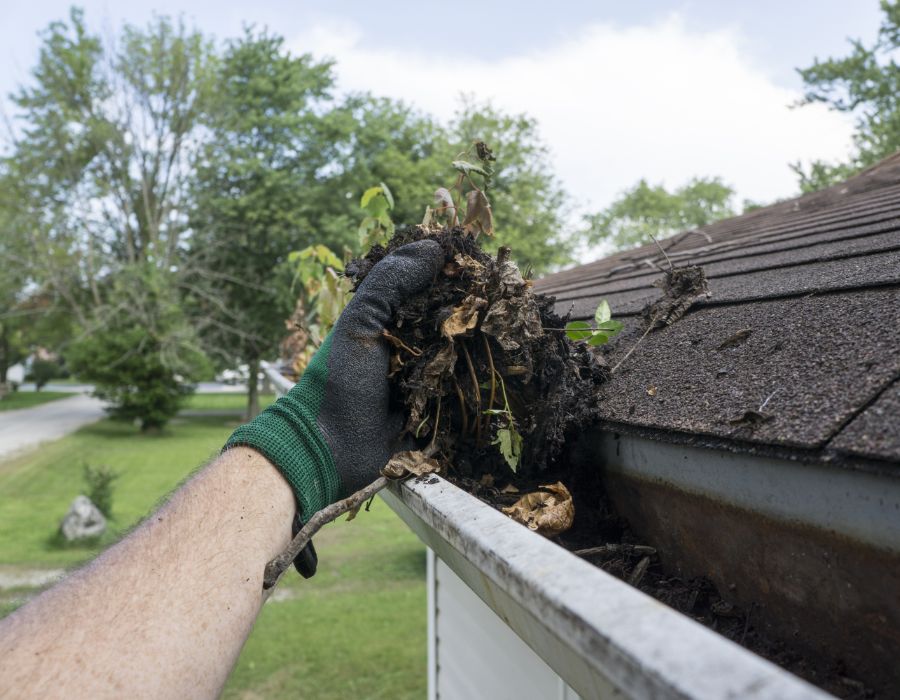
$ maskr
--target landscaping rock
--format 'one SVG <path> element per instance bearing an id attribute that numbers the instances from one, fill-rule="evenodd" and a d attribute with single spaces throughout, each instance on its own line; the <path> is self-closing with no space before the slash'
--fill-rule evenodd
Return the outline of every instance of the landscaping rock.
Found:
<path id="1" fill-rule="evenodd" d="M 105 532 L 107 523 L 103 514 L 89 498 L 83 495 L 79 495 L 74 499 L 61 523 L 60 530 L 67 541 L 73 541 L 100 536 Z"/>

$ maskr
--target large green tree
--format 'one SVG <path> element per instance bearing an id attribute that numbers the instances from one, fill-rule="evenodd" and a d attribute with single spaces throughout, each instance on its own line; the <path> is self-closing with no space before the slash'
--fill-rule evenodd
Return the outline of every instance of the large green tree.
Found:
<path id="1" fill-rule="evenodd" d="M 836 183 L 900 150 L 900 64 L 896 61 L 900 50 L 900 1 L 882 0 L 881 7 L 884 14 L 876 41 L 867 47 L 860 39 L 852 41 L 850 54 L 842 58 L 816 59 L 812 65 L 798 71 L 805 85 L 804 104 L 823 103 L 832 109 L 855 116 L 854 153 L 846 163 L 830 163 L 818 160 L 806 165 L 797 163 L 792 166 L 799 178 L 802 191 L 811 192 Z"/>
<path id="2" fill-rule="evenodd" d="M 115 40 L 105 42 L 88 31 L 82 12 L 73 8 L 67 22 L 53 22 L 46 31 L 32 82 L 15 96 L 20 125 L 11 158 L 20 191 L 22 216 L 26 218 L 34 279 L 64 301 L 82 329 L 75 342 L 96 339 L 123 308 L 123 284 L 138 298 L 148 301 L 143 317 L 155 310 L 166 322 L 137 326 L 156 329 L 157 337 L 147 337 L 129 350 L 129 357 L 142 352 L 148 365 L 160 362 L 172 377 L 180 373 L 185 380 L 188 363 L 177 361 L 190 330 L 178 307 L 160 302 L 171 295 L 159 292 L 159 284 L 176 284 L 187 227 L 185 212 L 189 168 L 188 149 L 199 137 L 199 118 L 212 91 L 213 47 L 198 33 L 160 17 L 143 29 L 126 25 Z M 108 372 L 98 379 L 100 390 L 116 397 L 128 394 L 130 377 Z"/>
<path id="3" fill-rule="evenodd" d="M 650 242 L 653 237 L 662 238 L 683 231 L 700 227 L 735 214 L 733 203 L 734 191 L 718 178 L 695 178 L 685 185 L 670 192 L 662 185 L 650 185 L 643 178 L 633 187 L 626 191 L 609 206 L 597 214 L 586 217 L 589 241 L 594 242 L 610 242 L 616 249 L 624 249 Z"/>
<path id="4" fill-rule="evenodd" d="M 258 412 L 257 376 L 261 359 L 272 355 L 285 331 L 284 322 L 293 308 L 282 267 L 289 252 L 323 235 L 310 227 L 321 204 L 314 198 L 320 142 L 313 137 L 332 82 L 330 63 L 314 61 L 309 55 L 292 56 L 285 51 L 281 37 L 247 30 L 241 39 L 227 43 L 216 78 L 217 89 L 204 122 L 211 136 L 197 157 L 193 194 L 190 276 L 184 281 L 204 328 L 207 346 L 220 353 L 229 364 L 243 362 L 249 365 L 248 419 Z"/>

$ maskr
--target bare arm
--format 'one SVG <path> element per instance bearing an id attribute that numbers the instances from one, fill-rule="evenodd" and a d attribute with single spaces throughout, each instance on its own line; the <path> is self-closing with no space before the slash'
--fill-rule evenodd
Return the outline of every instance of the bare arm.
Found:
<path id="1" fill-rule="evenodd" d="M 0 623 L 0 696 L 59 697 L 216 697 L 221 690 L 263 603 L 262 578 L 266 562 L 278 554 L 289 542 L 296 501 L 289 485 L 268 461 L 252 449 L 233 448 L 196 474 L 167 504 L 124 539 L 95 560 Z"/>

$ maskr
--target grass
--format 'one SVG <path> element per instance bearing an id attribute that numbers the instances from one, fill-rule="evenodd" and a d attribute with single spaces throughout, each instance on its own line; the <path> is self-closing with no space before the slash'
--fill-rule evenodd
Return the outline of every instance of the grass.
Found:
<path id="1" fill-rule="evenodd" d="M 9 410 L 13 410 L 32 407 L 55 400 L 73 396 L 75 394 L 64 392 L 52 392 L 48 391 L 34 392 L 29 392 L 20 391 L 7 394 L 0 401 L 0 412 Z"/>
<path id="2" fill-rule="evenodd" d="M 398 518 L 377 498 L 370 513 L 360 513 L 356 520 L 329 525 L 315 538 L 319 559 L 319 573 L 308 582 L 293 573 L 285 577 L 275 597 L 266 604 L 223 695 L 227 698 L 286 698 L 290 697 L 341 698 L 421 698 L 426 691 L 425 549 Z M 81 490 L 83 464 L 107 465 L 122 475 L 115 483 L 113 533 L 105 536 L 103 544 L 111 541 L 134 524 L 199 465 L 215 454 L 237 422 L 237 417 L 178 417 L 160 435 L 143 436 L 130 426 L 104 420 L 11 461 L 0 462 L 0 566 L 18 568 L 73 566 L 94 556 L 96 548 L 57 548 L 51 543 L 56 527 L 71 500 Z M 194 396 L 190 407 L 201 411 L 243 406 L 243 395 L 214 395 Z M 0 617 L 11 612 L 21 591 L 0 593 Z"/>
<path id="3" fill-rule="evenodd" d="M 244 393 L 211 393 L 207 394 L 195 394 L 188 397 L 184 405 L 184 409 L 195 410 L 234 410 L 237 414 L 242 413 L 246 409 L 247 397 Z M 260 407 L 264 408 L 275 400 L 275 394 L 259 394 Z"/>

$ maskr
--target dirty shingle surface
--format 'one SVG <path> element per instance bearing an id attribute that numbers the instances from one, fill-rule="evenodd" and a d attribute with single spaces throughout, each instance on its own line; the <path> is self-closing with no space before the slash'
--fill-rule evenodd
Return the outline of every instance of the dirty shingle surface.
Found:
<path id="1" fill-rule="evenodd" d="M 774 446 L 829 459 L 839 455 L 900 464 L 900 158 L 900 153 L 841 185 L 661 241 L 674 265 L 699 264 L 706 270 L 712 295 L 672 326 L 648 334 L 597 397 L 608 425 L 689 436 L 706 436 L 740 445 Z M 651 244 L 538 280 L 536 290 L 557 297 L 556 311 L 577 318 L 590 318 L 600 299 L 606 298 L 627 329 L 602 351 L 614 367 L 645 330 L 640 311 L 661 294 L 652 284 L 668 264 L 658 248 Z"/>

